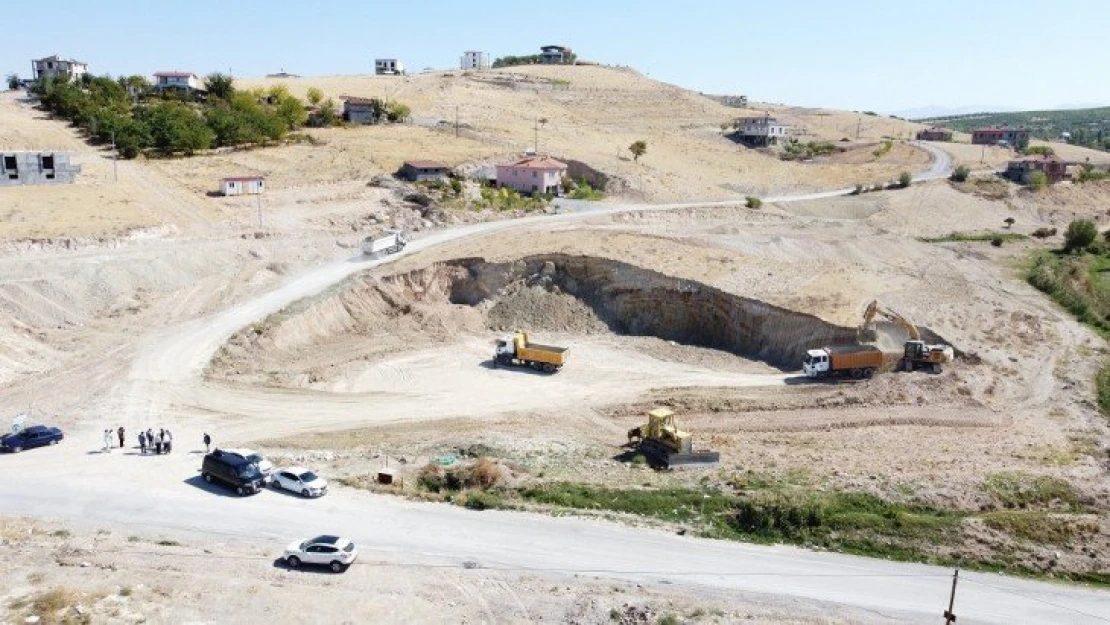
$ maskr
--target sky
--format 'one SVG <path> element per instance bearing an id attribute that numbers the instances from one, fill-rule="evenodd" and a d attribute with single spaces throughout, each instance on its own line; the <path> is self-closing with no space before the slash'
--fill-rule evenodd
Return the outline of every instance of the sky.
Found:
<path id="1" fill-rule="evenodd" d="M 545 43 L 571 46 L 580 58 L 607 64 L 630 66 L 656 79 L 707 93 L 748 95 L 754 101 L 893 113 L 926 106 L 1031 109 L 1110 104 L 1110 48 L 1108 44 L 1109 0 L 1060 0 L 1050 3 L 1015 0 L 779 0 L 775 2 L 738 0 L 501 2 L 359 0 L 322 4 L 281 0 L 165 1 L 101 0 L 65 3 L 65 10 L 46 12 L 23 0 L 0 0 L 0 72 L 30 76 L 30 60 L 55 53 L 87 62 L 93 74 L 149 74 L 162 70 L 186 70 L 202 75 L 217 71 L 239 76 L 259 76 L 284 70 L 305 76 L 373 73 L 373 58 L 400 58 L 409 71 L 455 68 L 463 50 L 482 50 L 496 56 L 536 53 Z"/>

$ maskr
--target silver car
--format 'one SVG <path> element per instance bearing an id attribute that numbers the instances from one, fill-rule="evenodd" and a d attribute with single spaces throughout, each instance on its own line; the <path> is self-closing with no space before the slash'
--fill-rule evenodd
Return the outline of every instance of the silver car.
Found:
<path id="1" fill-rule="evenodd" d="M 332 572 L 339 573 L 345 571 L 357 558 L 358 552 L 353 542 L 347 539 L 331 535 L 322 535 L 303 541 L 297 541 L 289 544 L 285 550 L 283 559 L 290 568 L 298 568 L 303 564 L 329 567 Z"/>

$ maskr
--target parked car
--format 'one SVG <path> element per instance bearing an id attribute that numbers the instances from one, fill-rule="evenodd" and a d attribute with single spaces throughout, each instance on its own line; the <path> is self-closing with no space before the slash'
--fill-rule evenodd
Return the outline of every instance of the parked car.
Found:
<path id="1" fill-rule="evenodd" d="M 346 570 L 357 558 L 358 552 L 353 542 L 344 538 L 328 535 L 323 535 L 303 541 L 294 542 L 288 545 L 284 552 L 283 559 L 290 568 L 297 568 L 303 564 L 322 566 L 326 566 L 336 573 Z"/>
<path id="2" fill-rule="evenodd" d="M 242 448 L 237 449 L 225 449 L 222 451 L 237 455 L 250 462 L 256 464 L 268 483 L 272 478 L 273 464 L 259 453 L 253 450 Z"/>
<path id="3" fill-rule="evenodd" d="M 327 493 L 328 482 L 311 471 L 301 467 L 290 467 L 279 469 L 273 473 L 272 486 L 301 494 L 305 497 L 318 497 Z"/>
<path id="4" fill-rule="evenodd" d="M 59 428 L 40 425 L 34 425 L 17 432 L 0 437 L 0 451 L 16 453 L 26 449 L 56 444 L 65 438 L 63 433 Z"/>
<path id="5" fill-rule="evenodd" d="M 264 477 L 256 464 L 245 459 L 242 456 L 219 449 L 215 449 L 204 457 L 201 473 L 204 480 L 209 483 L 221 483 L 235 489 L 239 495 L 255 494 L 262 489 L 264 482 Z"/>

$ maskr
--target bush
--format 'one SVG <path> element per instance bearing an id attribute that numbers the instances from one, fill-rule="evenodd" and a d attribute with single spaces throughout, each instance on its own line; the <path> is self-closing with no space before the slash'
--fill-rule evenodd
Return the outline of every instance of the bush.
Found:
<path id="1" fill-rule="evenodd" d="M 760 198 L 755 196 L 747 196 L 745 202 L 745 206 L 750 209 L 760 209 L 762 205 L 762 202 Z"/>
<path id="2" fill-rule="evenodd" d="M 1021 151 L 1025 155 L 1036 155 L 1051 156 L 1055 155 L 1054 149 L 1049 146 L 1042 146 L 1030 146 Z"/>
<path id="3" fill-rule="evenodd" d="M 1017 472 L 1004 472 L 988 475 L 982 485 L 982 490 L 997 500 L 1000 505 L 1006 508 L 1023 508 L 1062 505 L 1069 508 L 1078 505 L 1078 495 L 1069 482 L 1056 477 Z"/>
<path id="4" fill-rule="evenodd" d="M 478 490 L 464 492 L 456 499 L 456 503 L 472 510 L 479 510 L 494 509 L 502 506 L 503 502 L 502 498 L 498 493 Z"/>
<path id="5" fill-rule="evenodd" d="M 964 165 L 959 165 L 954 170 L 950 177 L 951 180 L 957 182 L 965 182 L 969 177 L 971 172 L 970 168 Z"/>
<path id="6" fill-rule="evenodd" d="M 444 468 L 434 463 L 429 463 L 420 469 L 417 476 L 417 484 L 429 491 L 438 493 L 446 488 L 446 472 Z"/>
<path id="7" fill-rule="evenodd" d="M 1094 223 L 1088 220 L 1080 219 L 1071 222 L 1065 234 L 1065 250 L 1070 251 L 1078 250 L 1088 247 L 1096 239 L 1098 232 Z"/>
<path id="8" fill-rule="evenodd" d="M 1001 236 L 996 236 L 991 239 L 991 245 L 995 247 L 1002 247 L 1004 240 Z"/>
<path id="9" fill-rule="evenodd" d="M 1040 227 L 1035 230 L 1031 235 L 1035 237 L 1041 239 L 1047 238 L 1053 236 L 1057 235 L 1057 229 L 1055 228 Z"/>
<path id="10" fill-rule="evenodd" d="M 1034 171 L 1030 173 L 1026 182 L 1026 186 L 1033 191 L 1038 191 L 1046 187 L 1048 183 L 1047 175 L 1041 171 Z"/>
<path id="11" fill-rule="evenodd" d="M 862 194 L 865 190 L 864 186 L 861 184 L 857 183 L 851 193 L 853 195 L 857 195 Z"/>
<path id="12" fill-rule="evenodd" d="M 912 183 L 912 175 L 908 172 L 904 171 L 899 174 L 898 183 L 899 187 L 904 188 L 909 187 Z"/>

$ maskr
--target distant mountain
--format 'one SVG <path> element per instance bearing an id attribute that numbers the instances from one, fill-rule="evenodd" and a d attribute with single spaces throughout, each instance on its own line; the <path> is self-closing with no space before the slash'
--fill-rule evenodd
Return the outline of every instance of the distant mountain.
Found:
<path id="1" fill-rule="evenodd" d="M 957 107 L 948 107 L 936 105 L 929 105 L 920 107 L 895 111 L 890 114 L 906 119 L 913 120 L 927 118 L 946 117 L 950 116 L 986 112 L 1010 112 L 1018 110 L 1017 108 L 993 105 L 973 105 Z"/>

